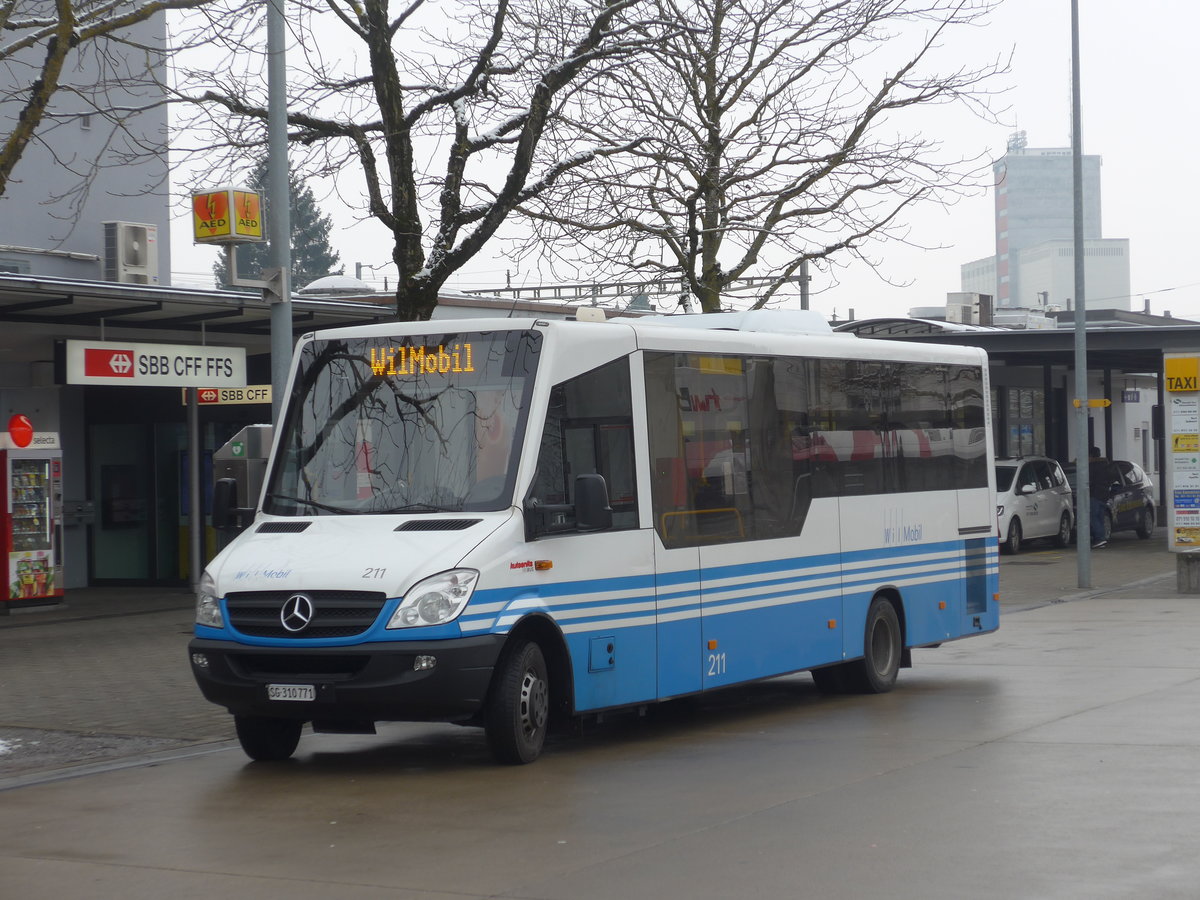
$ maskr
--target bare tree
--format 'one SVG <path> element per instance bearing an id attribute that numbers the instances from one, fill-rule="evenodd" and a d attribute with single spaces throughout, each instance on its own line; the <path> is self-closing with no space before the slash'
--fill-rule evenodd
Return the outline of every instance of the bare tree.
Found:
<path id="1" fill-rule="evenodd" d="M 516 249 L 518 259 L 557 247 L 557 259 L 601 267 L 608 273 L 639 270 L 644 278 L 681 281 L 705 312 L 720 310 L 721 293 L 750 276 L 764 284 L 754 307 L 769 303 L 807 260 L 826 260 L 837 254 L 864 257 L 865 247 L 885 239 L 906 239 L 901 213 L 919 201 L 944 198 L 983 171 L 979 160 L 945 158 L 937 138 L 923 133 L 916 112 L 935 105 L 961 103 L 990 118 L 988 87 L 1005 67 L 1001 61 L 958 67 L 946 74 L 933 71 L 939 46 L 954 31 L 982 23 L 992 0 L 657 0 L 662 18 L 688 24 L 649 59 L 610 71 L 575 114 L 634 133 L 657 132 L 654 139 L 580 177 L 566 178 L 522 207 L 535 223 L 534 238 Z"/>
<path id="2" fill-rule="evenodd" d="M 439 290 L 494 234 L 518 204 L 527 203 L 565 176 L 637 146 L 646 136 L 583 129 L 560 113 L 595 79 L 620 66 L 661 38 L 660 29 L 634 14 L 646 0 L 469 0 L 437 6 L 414 0 L 393 13 L 386 0 L 325 0 L 324 7 L 300 7 L 288 13 L 293 39 L 289 54 L 288 117 L 293 163 L 309 174 L 361 175 L 364 211 L 394 235 L 393 260 L 398 269 L 397 312 L 401 319 L 428 319 L 436 306 Z M 221 145 L 244 157 L 244 148 L 263 144 L 266 104 L 258 72 L 247 70 L 240 76 L 210 63 L 181 72 L 179 97 L 201 106 L 187 124 L 193 135 L 208 135 L 194 150 Z M 230 65 L 256 45 L 258 23 L 247 20 L 240 29 L 226 28 Z"/>
<path id="3" fill-rule="evenodd" d="M 0 5 L 0 29 L 5 37 L 0 49 L 0 126 L 7 133 L 0 148 L 0 197 L 4 194 L 15 167 L 41 130 L 68 119 L 94 115 L 106 120 L 118 131 L 140 106 L 134 85 L 151 83 L 150 70 L 161 68 L 167 49 L 163 43 L 148 42 L 139 26 L 174 9 L 196 8 L 211 0 L 22 0 L 1 0 Z M 103 162 L 91 159 L 81 162 L 75 171 L 85 183 L 89 169 Z M 48 192 L 63 195 L 69 189 L 80 190 L 78 183 L 69 188 L 62 183 L 47 187 Z M 69 95 L 68 101 L 56 110 L 55 103 L 58 95 Z M 72 77 L 76 65 L 88 72 L 85 78 Z M 162 98 L 145 97 L 144 102 L 151 105 Z"/>

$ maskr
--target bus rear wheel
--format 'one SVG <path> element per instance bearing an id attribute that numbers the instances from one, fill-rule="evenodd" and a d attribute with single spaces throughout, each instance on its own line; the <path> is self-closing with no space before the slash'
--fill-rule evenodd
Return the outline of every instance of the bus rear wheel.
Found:
<path id="1" fill-rule="evenodd" d="M 282 761 L 291 757 L 298 745 L 303 725 L 303 721 L 259 716 L 245 716 L 235 715 L 235 729 L 240 744 L 247 756 L 256 761 Z"/>
<path id="2" fill-rule="evenodd" d="M 899 619 L 893 604 L 883 597 L 875 597 L 869 607 L 864 634 L 864 655 L 858 666 L 856 685 L 862 693 L 885 693 L 892 689 L 897 679 L 902 653 L 902 639 Z"/>
<path id="3" fill-rule="evenodd" d="M 492 754 L 497 761 L 510 764 L 527 764 L 537 759 L 543 748 L 549 718 L 550 696 L 547 666 L 541 648 L 533 641 L 524 641 L 504 656 L 496 672 L 492 690 L 485 714 L 485 731 Z"/>

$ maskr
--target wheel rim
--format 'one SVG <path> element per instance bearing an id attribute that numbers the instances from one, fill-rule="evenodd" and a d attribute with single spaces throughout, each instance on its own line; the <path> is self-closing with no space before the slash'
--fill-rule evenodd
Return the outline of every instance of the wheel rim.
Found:
<path id="1" fill-rule="evenodd" d="M 1020 525 L 1018 520 L 1014 519 L 1010 524 L 1009 535 L 1009 545 L 1015 553 L 1020 548 L 1022 534 Z"/>
<path id="2" fill-rule="evenodd" d="M 536 672 L 531 669 L 525 672 L 521 685 L 519 710 L 520 714 L 520 726 L 524 736 L 529 739 L 544 727 L 548 714 L 549 703 L 546 681 L 538 676 Z"/>
<path id="3" fill-rule="evenodd" d="M 880 617 L 874 624 L 870 640 L 871 646 L 871 659 L 877 674 L 881 676 L 889 675 L 893 665 L 894 641 L 890 623 Z"/>

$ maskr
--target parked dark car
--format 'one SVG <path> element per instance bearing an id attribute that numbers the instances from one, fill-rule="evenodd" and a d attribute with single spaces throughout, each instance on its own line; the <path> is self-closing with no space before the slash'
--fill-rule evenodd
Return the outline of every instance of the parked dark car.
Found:
<path id="1" fill-rule="evenodd" d="M 1094 498 L 1097 484 L 1104 484 L 1106 493 L 1104 533 L 1091 539 L 1107 541 L 1114 531 L 1134 530 L 1141 539 L 1149 539 L 1155 530 L 1156 512 L 1153 482 L 1137 463 L 1123 460 L 1093 460 L 1089 467 L 1089 482 Z M 1076 489 L 1076 464 L 1067 464 L 1064 470 L 1074 493 Z"/>

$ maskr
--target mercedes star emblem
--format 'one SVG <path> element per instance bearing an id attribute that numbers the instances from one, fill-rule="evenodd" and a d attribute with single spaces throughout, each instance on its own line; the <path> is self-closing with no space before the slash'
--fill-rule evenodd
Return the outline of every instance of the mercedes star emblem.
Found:
<path id="1" fill-rule="evenodd" d="M 292 633 L 301 631 L 311 623 L 315 612 L 312 600 L 306 594 L 295 594 L 287 598 L 280 610 L 280 620 L 284 629 Z"/>

